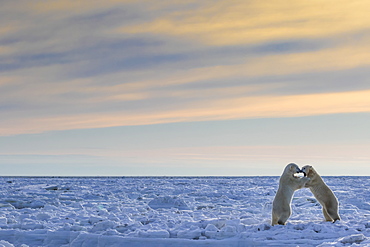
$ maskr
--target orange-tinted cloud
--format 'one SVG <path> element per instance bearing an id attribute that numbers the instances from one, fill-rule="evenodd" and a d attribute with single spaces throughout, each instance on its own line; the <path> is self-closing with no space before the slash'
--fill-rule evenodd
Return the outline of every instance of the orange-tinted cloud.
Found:
<path id="1" fill-rule="evenodd" d="M 370 91 L 356 91 L 354 92 L 348 92 L 317 94 L 280 96 L 239 97 L 227 99 L 220 99 L 210 100 L 192 105 L 190 104 L 185 106 L 181 109 L 175 110 L 158 110 L 154 112 L 115 111 L 111 113 L 84 113 L 76 115 L 71 115 L 61 114 L 35 118 L 31 117 L 8 119 L 4 119 L 1 124 L 0 135 L 8 135 L 26 133 L 34 133 L 57 130 L 111 127 L 116 126 L 141 125 L 165 123 L 232 119 L 285 117 L 307 116 L 340 113 L 370 112 Z"/>
<path id="2" fill-rule="evenodd" d="M 153 33 L 162 34 L 195 40 L 211 45 L 229 45 L 253 43 L 285 39 L 293 39 L 327 37 L 348 32 L 353 32 L 369 28 L 370 20 L 368 14 L 370 7 L 366 1 L 317 1 L 247 1 L 217 2 L 209 1 L 197 8 L 186 11 L 175 11 L 164 16 L 160 16 L 153 21 L 123 27 L 119 30 L 125 33 Z"/>

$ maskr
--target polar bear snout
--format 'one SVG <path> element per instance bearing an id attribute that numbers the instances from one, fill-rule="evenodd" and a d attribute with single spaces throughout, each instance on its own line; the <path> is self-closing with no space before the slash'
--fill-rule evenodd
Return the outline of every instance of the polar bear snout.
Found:
<path id="1" fill-rule="evenodd" d="M 307 177 L 306 173 L 301 171 L 298 172 L 292 175 L 295 176 L 293 177 L 300 178 Z"/>
<path id="2" fill-rule="evenodd" d="M 308 165 L 305 166 L 301 168 L 303 169 L 301 171 L 307 175 L 305 175 L 306 177 L 309 172 L 310 174 L 310 170 L 312 173 L 313 169 L 312 166 Z"/>
<path id="3" fill-rule="evenodd" d="M 303 171 L 303 170 L 299 168 L 299 166 L 294 163 L 289 163 L 291 164 L 288 164 L 289 169 L 291 173 L 293 176 L 294 177 L 300 178 L 305 177 L 307 177 L 307 175 L 306 171 Z"/>
<path id="4" fill-rule="evenodd" d="M 305 170 L 302 169 L 298 172 L 303 174 L 303 177 L 307 177 L 307 172 L 306 174 Z"/>

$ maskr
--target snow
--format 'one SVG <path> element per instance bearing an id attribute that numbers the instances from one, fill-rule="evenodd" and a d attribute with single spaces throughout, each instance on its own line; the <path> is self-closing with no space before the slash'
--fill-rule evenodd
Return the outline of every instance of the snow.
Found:
<path id="1" fill-rule="evenodd" d="M 292 202 L 292 214 L 286 226 L 270 226 L 271 207 L 278 185 L 279 177 L 0 177 L 0 247 L 11 247 L 56 246 L 67 247 L 97 246 L 101 247 L 124 246 L 140 247 L 145 246 L 179 247 L 192 246 L 309 246 L 370 246 L 370 177 L 324 177 L 325 181 L 337 196 L 340 204 L 340 215 L 342 220 L 334 223 L 324 222 L 321 207 L 308 189 L 303 189 L 296 192 Z"/>

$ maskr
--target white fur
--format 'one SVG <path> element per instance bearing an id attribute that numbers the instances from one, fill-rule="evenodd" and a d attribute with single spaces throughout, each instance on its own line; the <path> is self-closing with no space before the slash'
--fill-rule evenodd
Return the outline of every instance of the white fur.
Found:
<path id="1" fill-rule="evenodd" d="M 273 203 L 272 214 L 272 225 L 280 224 L 285 225 L 287 220 L 291 214 L 291 203 L 293 195 L 295 191 L 304 187 L 307 181 L 311 180 L 306 177 L 300 178 L 293 175 L 300 171 L 299 167 L 293 163 L 289 163 L 285 168 L 280 178 L 279 183 L 279 187 L 274 199 Z"/>
<path id="2" fill-rule="evenodd" d="M 315 197 L 322 206 L 322 210 L 326 221 L 334 222 L 340 219 L 338 211 L 338 201 L 331 189 L 328 187 L 319 174 L 315 171 L 313 167 L 309 165 L 305 165 L 302 169 L 310 179 L 310 181 L 305 184 L 305 187 L 309 188 Z"/>

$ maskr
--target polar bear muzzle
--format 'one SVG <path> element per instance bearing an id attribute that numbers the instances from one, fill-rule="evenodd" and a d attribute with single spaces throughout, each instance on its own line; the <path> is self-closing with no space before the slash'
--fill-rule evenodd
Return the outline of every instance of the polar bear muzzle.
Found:
<path id="1" fill-rule="evenodd" d="M 293 174 L 293 176 L 298 178 L 307 177 L 307 176 L 306 172 L 305 172 L 301 170 L 298 172 Z"/>

